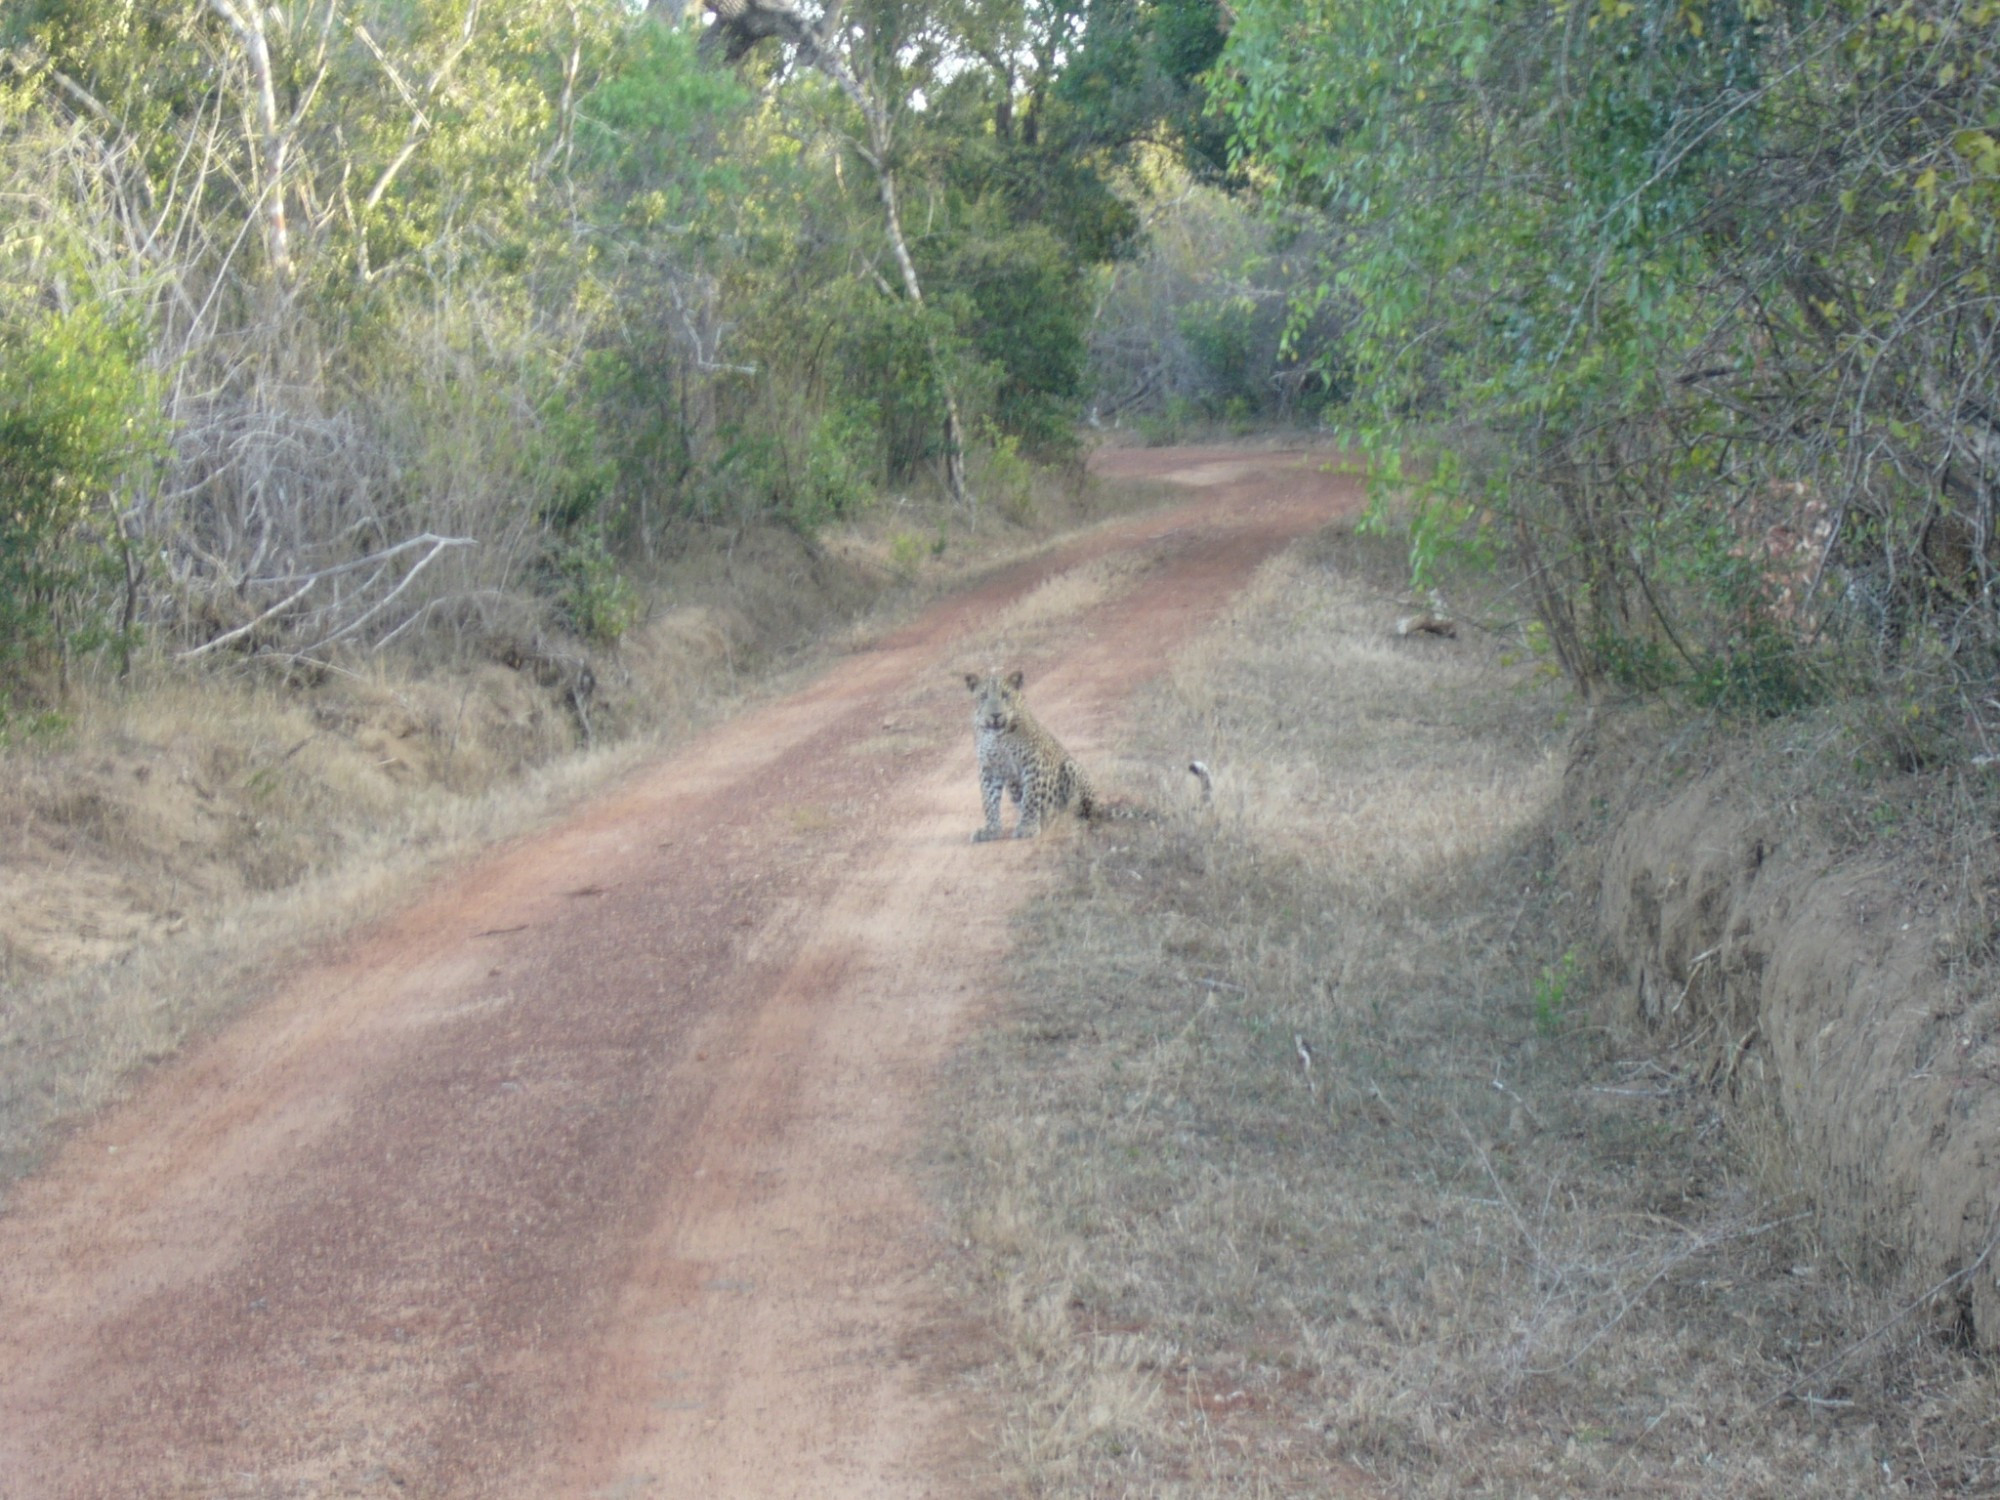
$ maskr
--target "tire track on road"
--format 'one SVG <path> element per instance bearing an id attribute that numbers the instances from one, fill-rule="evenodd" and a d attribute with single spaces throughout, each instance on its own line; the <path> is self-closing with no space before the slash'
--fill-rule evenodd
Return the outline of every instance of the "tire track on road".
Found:
<path id="1" fill-rule="evenodd" d="M 905 1165 L 938 1060 L 986 1000 L 1009 939 L 1007 918 L 1049 863 L 1037 844 L 970 846 L 979 804 L 957 670 L 998 608 L 1062 569 L 1120 550 L 1156 548 L 1160 560 L 1134 588 L 1037 637 L 1030 701 L 1083 754 L 1111 738 L 1131 693 L 1281 545 L 1359 501 L 1300 454 L 1181 454 L 1203 485 L 1192 503 L 1104 528 L 936 607 L 793 695 L 720 727 L 548 832 L 499 849 L 332 962 L 289 980 L 257 1011 L 169 1065 L 72 1142 L 0 1220 L 0 1469 L 8 1496 L 299 1495 L 943 1495 L 977 1490 L 978 1423 L 935 1372 L 952 1311 L 935 1305 L 926 1272 L 942 1249 Z M 1166 473 L 1158 453 L 1110 459 Z"/>

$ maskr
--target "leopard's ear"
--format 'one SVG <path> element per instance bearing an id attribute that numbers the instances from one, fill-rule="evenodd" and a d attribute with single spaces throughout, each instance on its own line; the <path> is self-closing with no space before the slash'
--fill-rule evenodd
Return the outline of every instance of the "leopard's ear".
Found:
<path id="1" fill-rule="evenodd" d="M 1007 686 L 1017 691 L 1024 686 L 1024 672 L 1017 669 L 1007 675 L 1006 682 Z"/>
<path id="2" fill-rule="evenodd" d="M 982 678 L 980 674 L 969 672 L 965 674 L 965 682 L 969 690 L 976 693 L 980 689 Z"/>

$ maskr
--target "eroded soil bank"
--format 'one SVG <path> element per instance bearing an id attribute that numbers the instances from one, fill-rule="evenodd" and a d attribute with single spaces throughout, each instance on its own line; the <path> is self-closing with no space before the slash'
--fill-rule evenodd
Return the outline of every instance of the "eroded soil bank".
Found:
<path id="1" fill-rule="evenodd" d="M 1569 784 L 1570 882 L 1594 910 L 1611 965 L 1606 1000 L 1614 1021 L 1651 1035 L 1662 1053 L 1723 1096 L 1762 1160 L 1768 1188 L 1804 1198 L 1830 1248 L 1849 1271 L 1894 1289 L 1940 1337 L 1983 1351 L 2000 1347 L 2000 1286 L 1992 1253 L 2000 1219 L 2000 976 L 1995 960 L 1996 866 L 1984 771 L 1972 767 L 1856 778 L 1846 764 L 1826 778 L 1796 769 L 1801 754 L 1825 754 L 1825 725 L 1724 750 L 1662 737 L 1656 725 L 1626 724 L 1591 728 L 1579 737 Z"/>

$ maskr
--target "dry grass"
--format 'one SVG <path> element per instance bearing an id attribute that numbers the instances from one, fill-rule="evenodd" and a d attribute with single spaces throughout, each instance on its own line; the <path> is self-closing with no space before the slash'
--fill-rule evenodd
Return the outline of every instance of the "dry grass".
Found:
<path id="1" fill-rule="evenodd" d="M 650 730 L 583 752 L 573 714 L 522 674 L 488 663 L 445 675 L 371 663 L 364 676 L 332 675 L 315 686 L 165 672 L 122 693 L 86 696 L 60 738 L 13 744 L 0 754 L 0 895 L 0 1186 L 35 1163 L 58 1127 L 111 1099 L 135 1068 L 165 1056 L 254 994 L 268 974 L 307 947 L 388 909 L 444 863 L 551 816 L 727 701 L 721 669 L 711 644 L 681 657 L 685 695 L 661 689 Z"/>
<path id="2" fill-rule="evenodd" d="M 1967 1494 L 2000 1486 L 1993 1375 L 1837 1268 L 1797 1205 L 1770 1201 L 1723 1131 L 1711 1097 L 1664 1058 L 1633 1055 L 1586 1022 L 1592 967 L 1552 882 L 1548 816 L 1560 778 L 1555 691 L 1493 638 L 1395 639 L 1394 560 L 1350 538 L 1320 538 L 1270 567 L 1241 608 L 1183 656 L 1154 699 L 1125 780 L 1173 765 L 1179 815 L 1075 842 L 1061 890 L 1024 919 L 1011 1008 L 957 1060 L 938 1179 L 967 1252 L 965 1296 L 987 1309 L 1004 1353 L 984 1374 L 1004 1410 L 1004 1471 L 1016 1492 L 1046 1496 Z M 1200 809 L 1179 766 L 1198 753 L 1217 769 L 1216 805 Z"/>
<path id="3" fill-rule="evenodd" d="M 1125 552 L 1085 562 L 1058 572 L 996 614 L 979 632 L 980 645 L 995 662 L 1003 662 L 1034 649 L 1042 640 L 1082 614 L 1130 593 L 1158 562 L 1152 554 Z"/>
<path id="4" fill-rule="evenodd" d="M 158 661 L 143 665 L 134 683 L 85 686 L 59 735 L 8 738 L 0 724 L 0 1190 L 39 1160 L 61 1128 L 113 1099 L 138 1068 L 164 1057 L 259 993 L 274 972 L 308 948 L 392 908 L 444 864 L 553 816 L 615 775 L 753 697 L 773 692 L 962 577 L 1044 546 L 1053 525 L 1132 506 L 1132 494 L 1099 490 L 1072 474 L 1062 487 L 1041 476 L 1043 526 L 1025 527 L 982 512 L 909 579 L 886 565 L 886 539 L 910 518 L 889 506 L 822 544 L 756 528 L 696 537 L 645 581 L 650 614 L 607 656 L 528 636 L 447 659 L 360 655 L 307 681 L 206 660 L 199 671 Z M 580 711 L 574 693 L 585 665 L 597 684 Z M 947 512 L 905 507 L 931 527 Z"/>

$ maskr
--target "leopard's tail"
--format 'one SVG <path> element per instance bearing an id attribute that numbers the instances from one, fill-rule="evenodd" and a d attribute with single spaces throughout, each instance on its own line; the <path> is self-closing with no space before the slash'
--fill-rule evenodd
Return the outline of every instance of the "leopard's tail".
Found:
<path id="1" fill-rule="evenodd" d="M 1078 815 L 1086 822 L 1148 820 L 1156 820 L 1159 814 L 1153 809 L 1140 804 L 1123 801 L 1107 801 L 1098 795 L 1088 776 L 1072 762 L 1064 771 L 1074 793 Z"/>
<path id="2" fill-rule="evenodd" d="M 1089 809 L 1081 814 L 1089 821 L 1096 822 L 1119 821 L 1157 821 L 1161 815 L 1156 809 L 1143 804 L 1126 801 L 1109 802 L 1093 797 L 1090 802 Z"/>
<path id="3" fill-rule="evenodd" d="M 1078 775 L 1076 787 L 1078 815 L 1086 821 L 1093 821 L 1102 814 L 1103 806 L 1097 799 L 1094 789 L 1086 778 Z"/>

